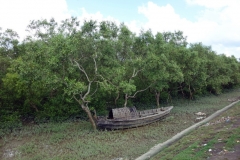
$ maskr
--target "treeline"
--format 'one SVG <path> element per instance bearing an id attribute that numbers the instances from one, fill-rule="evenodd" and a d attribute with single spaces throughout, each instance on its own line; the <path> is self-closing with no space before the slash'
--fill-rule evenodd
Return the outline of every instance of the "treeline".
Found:
<path id="1" fill-rule="evenodd" d="M 116 23 L 108 21 L 103 21 L 99 23 L 91 20 L 80 24 L 76 18 L 63 20 L 59 25 L 54 19 L 33 21 L 27 26 L 28 35 L 24 40 L 20 42 L 17 33 L 9 29 L 0 33 L 0 108 L 1 122 L 8 124 L 31 116 L 36 119 L 54 119 L 58 118 L 62 119 L 67 118 L 80 113 L 86 113 L 95 127 L 94 118 L 92 114 L 95 110 L 99 113 L 104 110 L 109 106 L 127 106 L 136 103 L 150 103 L 154 101 L 159 108 L 161 100 L 166 100 L 171 97 L 181 96 L 185 98 L 193 99 L 194 97 L 208 93 L 219 94 L 223 89 L 237 87 L 240 83 L 240 64 L 234 56 L 228 57 L 223 54 L 218 54 L 209 47 L 201 43 L 189 44 L 186 38 L 181 31 L 158 33 L 154 35 L 151 30 L 145 31 L 141 31 L 138 36 L 130 30 L 125 24 L 116 25 Z"/>

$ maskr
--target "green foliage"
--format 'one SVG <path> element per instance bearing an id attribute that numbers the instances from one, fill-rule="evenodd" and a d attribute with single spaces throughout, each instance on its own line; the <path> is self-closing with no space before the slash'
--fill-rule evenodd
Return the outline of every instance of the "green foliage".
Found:
<path id="1" fill-rule="evenodd" d="M 20 114 L 17 112 L 10 111 L 9 109 L 3 109 L 1 106 L 0 115 L 1 113 L 0 120 L 0 138 L 4 136 L 5 135 L 9 134 L 14 129 L 22 126 L 20 119 Z"/>
<path id="2" fill-rule="evenodd" d="M 225 89 L 230 89 L 240 85 L 240 64 L 235 57 L 228 57 L 216 54 L 209 46 L 205 46 L 201 43 L 189 44 L 189 46 L 186 38 L 181 31 L 157 33 L 155 36 L 150 29 L 146 31 L 142 30 L 139 35 L 134 34 L 124 23 L 118 25 L 113 22 L 107 21 L 97 22 L 92 20 L 81 23 L 76 18 L 72 18 L 64 20 L 59 24 L 53 19 L 47 20 L 32 20 L 28 27 L 29 36 L 20 43 L 19 42 L 17 33 L 9 29 L 0 33 L 0 110 L 3 115 L 2 121 L 8 123 L 15 122 L 19 123 L 19 118 L 28 115 L 35 116 L 38 120 L 43 119 L 66 119 L 72 115 L 83 114 L 81 109 L 95 109 L 101 114 L 105 113 L 107 108 L 111 106 L 134 105 L 134 103 L 146 103 L 153 104 L 156 96 L 157 107 L 159 102 L 166 102 L 173 96 L 183 96 L 191 99 L 205 94 L 212 93 L 219 94 Z M 9 113 L 13 113 L 11 117 Z"/>
<path id="3" fill-rule="evenodd" d="M 79 107 L 73 100 L 69 102 L 66 102 L 64 98 L 66 98 L 67 97 L 62 97 L 62 95 L 58 95 L 48 100 L 42 106 L 41 110 L 37 114 L 35 120 L 36 121 L 40 122 L 53 121 L 65 121 L 67 120 L 75 117 L 81 113 L 81 111 Z M 84 117 L 83 115 L 82 117 Z M 60 104 L 62 105 L 59 105 Z"/>
<path id="4" fill-rule="evenodd" d="M 8 29 L 3 32 L 0 32 L 0 56 L 2 56 L 8 58 L 15 58 L 19 53 L 19 51 L 20 49 L 18 45 L 19 43 L 18 37 L 19 38 L 18 34 L 14 31 L 10 29 Z M 1 31 L 1 27 L 0 30 Z"/>
<path id="5" fill-rule="evenodd" d="M 67 82 L 67 87 L 65 89 L 65 93 L 69 95 L 69 96 L 73 94 L 74 94 L 74 95 L 82 92 L 87 90 L 87 86 L 82 82 L 77 81 L 76 79 L 72 79 L 70 80 L 67 78 L 65 78 L 66 84 Z"/>

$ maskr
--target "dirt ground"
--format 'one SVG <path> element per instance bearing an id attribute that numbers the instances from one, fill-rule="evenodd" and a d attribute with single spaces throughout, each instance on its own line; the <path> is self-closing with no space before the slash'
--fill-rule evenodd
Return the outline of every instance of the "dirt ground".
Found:
<path id="1" fill-rule="evenodd" d="M 177 160 L 195 159 L 200 160 L 204 159 L 211 160 L 240 160 L 240 104 L 238 103 L 233 107 L 228 110 L 219 116 L 215 118 L 208 123 L 204 125 L 199 128 L 172 145 L 168 147 L 157 155 L 152 158 L 152 160 L 160 160 L 158 159 L 168 160 L 172 159 Z"/>
<path id="2" fill-rule="evenodd" d="M 237 143 L 229 152 L 226 148 L 225 150 L 225 143 L 220 140 L 222 139 L 219 139 L 219 142 L 215 144 L 213 149 L 212 150 L 208 159 L 209 160 L 240 160 L 240 140 L 239 140 L 235 143 Z M 220 126 L 218 125 L 216 129 L 216 132 L 219 132 L 224 128 L 229 130 L 229 133 L 232 130 L 240 127 L 240 116 L 236 117 L 234 117 L 230 118 L 231 124 L 230 128 L 229 125 L 225 122 L 221 122 L 223 123 L 216 121 L 221 124 L 220 125 Z M 209 125 L 213 125 L 215 124 L 211 124 Z"/>

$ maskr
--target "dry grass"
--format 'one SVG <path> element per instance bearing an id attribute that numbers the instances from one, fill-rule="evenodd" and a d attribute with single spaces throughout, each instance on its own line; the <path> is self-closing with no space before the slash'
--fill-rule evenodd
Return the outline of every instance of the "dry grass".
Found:
<path id="1" fill-rule="evenodd" d="M 128 159 L 133 159 L 146 152 L 153 146 L 168 139 L 177 133 L 190 126 L 195 123 L 196 116 L 193 114 L 200 111 L 208 114 L 208 115 L 222 108 L 230 103 L 226 100 L 229 98 L 236 97 L 240 94 L 239 89 L 231 92 L 223 94 L 219 96 L 212 96 L 204 97 L 198 100 L 193 101 L 183 100 L 176 100 L 171 104 L 167 104 L 175 106 L 172 112 L 165 120 L 142 127 L 125 130 L 109 131 L 93 131 L 89 123 L 85 121 L 58 123 L 52 123 L 27 126 L 23 126 L 22 128 L 13 130 L 11 134 L 3 136 L 0 140 L 0 159 L 30 159 L 34 160 L 41 159 L 59 159 L 57 160 L 66 159 L 82 159 L 89 160 L 106 159 L 104 160 L 119 158 Z"/>

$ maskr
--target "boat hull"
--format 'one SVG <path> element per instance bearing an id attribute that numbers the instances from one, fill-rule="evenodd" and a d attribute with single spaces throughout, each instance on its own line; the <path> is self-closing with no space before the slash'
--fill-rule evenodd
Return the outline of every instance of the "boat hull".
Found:
<path id="1" fill-rule="evenodd" d="M 172 107 L 165 107 L 163 112 L 162 110 L 161 112 L 160 108 L 157 112 L 153 113 L 149 113 L 144 115 L 139 114 L 139 115 L 140 116 L 127 119 L 101 119 L 101 118 L 97 121 L 97 125 L 99 129 L 114 129 L 112 130 L 119 129 L 123 129 L 137 127 L 145 125 L 158 121 L 162 119 L 169 114 L 171 110 L 174 107 L 170 106 Z M 144 113 L 144 112 L 145 111 L 141 112 Z"/>

